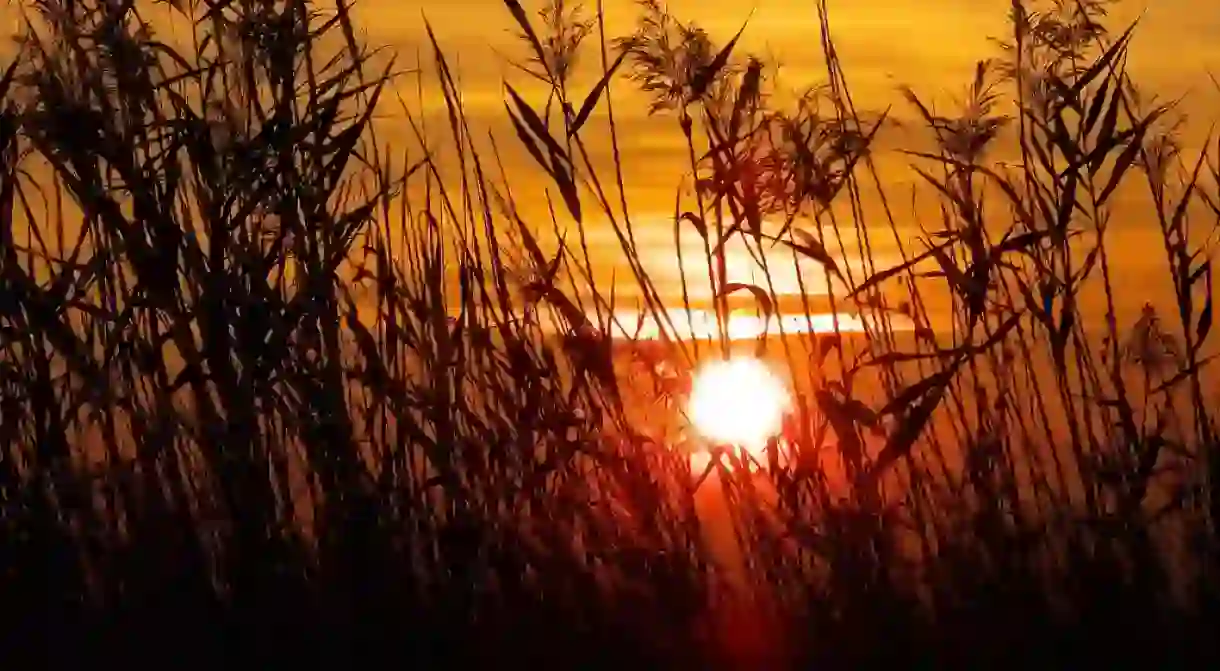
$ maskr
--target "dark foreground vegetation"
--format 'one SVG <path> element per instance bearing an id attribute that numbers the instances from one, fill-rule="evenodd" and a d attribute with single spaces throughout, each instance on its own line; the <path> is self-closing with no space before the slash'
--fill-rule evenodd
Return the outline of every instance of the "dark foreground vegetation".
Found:
<path id="1" fill-rule="evenodd" d="M 1174 108 L 1159 105 L 1125 75 L 1129 33 L 1109 32 L 1100 0 L 1012 3 L 1011 35 L 979 72 L 961 109 L 941 117 L 912 92 L 903 104 L 927 125 L 908 159 L 940 206 L 917 240 L 881 212 L 892 212 L 873 160 L 888 116 L 857 111 L 834 48 L 826 7 L 813 0 L 826 76 L 803 96 L 775 96 L 769 66 L 644 2 L 635 34 L 606 37 L 596 11 L 554 1 L 544 15 L 505 0 L 522 33 L 521 86 L 506 91 L 510 137 L 547 183 L 553 219 L 530 220 L 504 161 L 466 114 L 442 44 L 412 71 L 362 44 L 346 2 L 41 0 L 27 4 L 17 54 L 0 82 L 0 663 L 9 668 L 127 663 L 209 667 L 230 661 L 354 668 L 366 665 L 700 668 L 850 668 L 879 661 L 987 668 L 1145 661 L 1163 667 L 1220 662 L 1220 451 L 1209 380 L 1218 155 L 1177 144 Z M 652 373 L 695 356 L 693 343 L 659 340 L 610 346 L 605 338 L 615 293 L 595 281 L 582 223 L 615 229 L 645 308 L 663 321 L 660 293 L 642 269 L 623 181 L 631 156 L 593 160 L 589 142 L 618 144 L 612 105 L 625 87 L 643 88 L 689 146 L 690 165 L 673 217 L 674 234 L 702 239 L 706 263 L 718 311 L 747 296 L 767 312 L 780 300 L 768 287 L 726 284 L 722 240 L 738 235 L 771 264 L 814 258 L 843 308 L 883 315 L 856 352 L 833 334 L 816 339 L 790 424 L 752 476 L 739 466 L 707 481 L 644 418 L 674 380 Z M 1135 323 L 1120 321 L 1114 300 L 1124 290 L 1110 222 L 1138 220 L 1158 232 L 1173 304 L 1155 305 Z M 695 509 L 696 487 L 722 487 L 743 555 L 739 576 L 720 568 Z M 908 263 L 873 268 L 873 243 L 900 248 Z M 575 55 L 608 73 L 576 88 Z M 424 114 L 395 96 L 416 87 L 440 114 Z M 927 304 L 939 295 L 953 321 L 929 325 Z M 377 140 L 389 122 L 413 136 L 404 145 Z M 637 384 L 622 385 L 622 360 L 630 361 Z M 913 336 L 896 335 L 897 319 L 916 324 Z M 566 240 L 544 251 L 543 231 Z"/>

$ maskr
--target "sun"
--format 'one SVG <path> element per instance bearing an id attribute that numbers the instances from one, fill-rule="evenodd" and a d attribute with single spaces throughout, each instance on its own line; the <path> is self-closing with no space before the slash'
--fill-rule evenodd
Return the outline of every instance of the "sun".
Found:
<path id="1" fill-rule="evenodd" d="M 790 398 L 784 383 L 758 358 L 737 357 L 708 363 L 695 373 L 688 407 L 689 417 L 695 429 L 706 439 L 724 446 L 741 448 L 756 454 L 760 453 L 770 438 L 780 432 L 784 416 L 790 406 Z"/>

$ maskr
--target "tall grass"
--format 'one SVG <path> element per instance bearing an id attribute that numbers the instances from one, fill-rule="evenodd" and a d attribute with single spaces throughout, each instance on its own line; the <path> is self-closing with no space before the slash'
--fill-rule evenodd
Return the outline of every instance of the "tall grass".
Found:
<path id="1" fill-rule="evenodd" d="M 69 662 L 176 654 L 204 666 L 251 654 L 265 662 L 352 663 L 356 656 L 434 665 L 519 662 L 585 667 L 853 666 L 882 660 L 959 665 L 1148 660 L 1163 664 L 1214 661 L 1220 470 L 1209 380 L 1213 245 L 1220 176 L 1215 150 L 1180 147 L 1173 106 L 1150 101 L 1125 70 L 1132 31 L 1108 32 L 1104 2 L 1012 3 L 1011 34 L 977 70 L 962 109 L 946 115 L 912 90 L 903 96 L 930 140 L 904 153 L 939 206 L 912 241 L 880 167 L 878 138 L 898 115 L 857 109 L 823 2 L 815 2 L 825 79 L 798 97 L 779 96 L 768 64 L 645 1 L 631 35 L 607 36 L 600 9 L 554 0 L 539 14 L 504 0 L 522 38 L 521 84 L 504 89 L 513 137 L 489 140 L 463 105 L 458 76 L 437 40 L 416 70 L 364 45 L 347 3 L 324 9 L 306 0 L 170 3 L 41 0 L 26 6 L 18 55 L 0 82 L 1 233 L 0 238 L 0 546 L 5 657 Z M 768 315 L 784 304 L 769 269 L 809 260 L 818 264 L 832 311 L 874 314 L 862 336 L 770 334 L 757 345 L 786 361 L 798 397 L 788 425 L 760 457 L 716 446 L 707 472 L 690 471 L 676 399 L 697 360 L 730 354 L 730 302 L 746 296 Z M 631 85 L 651 95 L 650 113 L 671 117 L 689 161 L 671 222 L 676 239 L 697 235 L 701 258 L 678 257 L 685 305 L 672 306 L 646 269 L 617 114 Z M 1112 221 L 1137 217 L 1156 223 L 1174 300 L 1123 324 L 1123 272 Z M 662 325 L 662 337 L 614 342 L 618 284 L 604 284 L 586 234 L 596 226 L 614 231 L 643 312 Z M 710 343 L 673 338 L 673 315 L 693 308 L 685 268 L 705 269 L 721 331 Z M 514 141 L 546 182 L 545 208 L 525 202 L 500 148 Z M 741 242 L 768 272 L 759 285 L 728 281 L 728 243 Z M 732 525 L 742 563 L 735 573 L 707 543 L 709 524 Z M 714 485 L 727 503 L 728 519 L 701 520 L 696 501 Z M 905 261 L 883 268 L 875 249 L 895 245 Z M 577 89 L 579 63 L 598 65 L 591 88 Z M 439 117 L 420 112 L 424 96 L 443 105 Z M 387 143 L 388 122 L 411 138 Z"/>

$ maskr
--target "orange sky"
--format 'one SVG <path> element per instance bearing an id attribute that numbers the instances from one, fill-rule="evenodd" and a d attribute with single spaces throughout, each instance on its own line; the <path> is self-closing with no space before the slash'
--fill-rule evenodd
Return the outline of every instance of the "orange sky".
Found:
<path id="1" fill-rule="evenodd" d="M 880 110 L 893 106 L 891 118 L 909 117 L 912 111 L 896 90 L 906 84 L 929 101 L 946 104 L 968 84 L 976 60 L 999 55 L 989 38 L 1006 36 L 1010 0 L 829 0 L 833 35 L 845 65 L 856 104 L 865 109 Z M 411 62 L 417 49 L 428 49 L 421 17 L 426 16 L 449 56 L 458 62 L 467 107 L 491 125 L 504 123 L 502 82 L 508 79 L 520 88 L 523 77 L 504 63 L 504 55 L 520 59 L 527 51 L 514 37 L 515 27 L 501 0 L 364 0 L 361 5 L 370 41 L 391 46 Z M 1203 134 L 1212 118 L 1209 110 L 1220 109 L 1220 96 L 1207 76 L 1220 73 L 1220 13 L 1212 0 L 1122 0 L 1112 11 L 1115 33 L 1137 18 L 1141 21 L 1129 68 L 1137 81 L 1167 98 L 1185 97 L 1181 107 L 1198 120 L 1190 132 Z M 670 0 L 665 4 L 679 19 L 697 21 L 721 45 L 749 18 L 749 24 L 736 52 L 761 54 L 781 63 L 784 89 L 793 90 L 825 81 L 814 0 Z M 647 119 L 643 104 L 618 105 L 617 119 L 625 128 L 623 140 L 634 164 L 670 168 L 682 155 L 681 137 L 674 132 L 672 120 Z M 635 0 L 604 0 L 610 37 L 629 32 L 638 13 Z M 640 195 L 668 210 L 673 190 L 667 181 L 652 179 L 636 187 L 654 192 Z M 596 78 L 596 44 L 591 40 L 583 74 Z M 521 0 L 532 16 L 543 0 Z M 617 97 L 629 100 L 631 85 L 619 84 Z M 596 7 L 596 0 L 587 0 L 586 7 Z"/>
<path id="2" fill-rule="evenodd" d="M 898 85 L 909 84 L 922 96 L 946 103 L 967 84 L 976 60 L 998 54 L 987 38 L 1004 35 L 1009 0 L 830 0 L 832 27 L 858 106 L 880 110 L 892 104 L 897 117 L 911 114 L 897 92 Z M 477 120 L 500 132 L 503 148 L 516 143 L 506 125 L 501 84 L 506 77 L 518 84 L 523 79 L 503 63 L 502 53 L 520 57 L 525 49 L 512 38 L 510 17 L 499 0 L 364 0 L 362 8 L 370 41 L 392 45 L 411 62 L 416 49 L 425 48 L 421 14 L 428 17 L 449 56 L 458 62 L 467 108 Z M 1143 14 L 1130 69 L 1141 85 L 1169 98 L 1185 96 L 1183 107 L 1195 120 L 1190 132 L 1196 138 L 1205 133 L 1220 99 L 1208 78 L 1209 71 L 1220 73 L 1220 14 L 1212 0 L 1159 0 L 1143 3 L 1124 1 L 1114 11 L 1115 27 Z M 722 43 L 755 11 L 737 51 L 770 55 L 782 61 L 784 81 L 793 89 L 821 81 L 821 58 L 813 0 L 670 0 L 668 6 L 679 18 L 695 20 Z M 674 194 L 686 166 L 681 162 L 681 137 L 670 119 L 648 119 L 643 104 L 627 104 L 616 107 L 629 166 L 632 204 L 649 224 L 643 235 L 654 242 L 653 268 L 663 277 L 677 280 L 669 218 Z M 926 217 L 910 209 L 910 188 L 915 182 L 906 160 L 890 155 L 887 178 L 904 222 Z M 1136 272 L 1155 271 L 1158 260 L 1142 251 L 1158 243 L 1139 222 L 1124 229 L 1122 246 Z M 637 9 L 631 0 L 606 0 L 610 33 L 621 34 L 629 30 Z M 754 279 L 743 255 L 736 280 Z M 607 232 L 594 230 L 594 236 L 609 249 L 615 245 Z M 532 190 L 538 188 L 525 171 L 511 170 Z M 695 289 L 706 286 L 706 270 L 701 283 L 694 272 Z M 534 11 L 540 3 L 523 0 L 527 10 Z M 628 84 L 619 84 L 619 97 L 627 94 Z M 796 273 L 787 272 L 787 283 L 791 285 Z M 521 152 L 511 159 L 529 161 Z"/>
<path id="3" fill-rule="evenodd" d="M 899 85 L 908 84 L 928 99 L 946 101 L 965 86 L 976 60 L 997 54 L 987 37 L 1004 35 L 1009 0 L 829 0 L 834 33 L 858 106 L 877 110 L 893 105 L 894 116 L 909 116 L 910 109 L 896 92 Z M 356 11 L 370 43 L 391 47 L 407 67 L 416 64 L 416 53 L 427 51 L 422 18 L 426 15 L 461 77 L 464 99 L 477 131 L 491 129 L 498 137 L 519 198 L 537 207 L 544 200 L 535 196 L 544 184 L 506 124 L 501 83 L 507 77 L 520 84 L 524 78 L 504 64 L 504 55 L 519 58 L 526 52 L 513 37 L 511 19 L 501 0 L 359 0 Z M 1186 96 L 1183 106 L 1195 119 L 1190 132 L 1198 138 L 1220 107 L 1220 99 L 1207 75 L 1220 72 L 1220 13 L 1213 0 L 1126 0 L 1116 8 L 1115 26 L 1143 15 L 1130 66 L 1137 80 L 1167 97 Z M 616 93 L 618 119 L 627 163 L 631 201 L 643 241 L 652 252 L 645 261 L 658 278 L 672 287 L 679 276 L 673 254 L 671 213 L 675 191 L 687 169 L 682 159 L 682 138 L 671 118 L 647 118 L 642 98 L 631 96 L 630 85 L 620 81 Z M 782 77 L 790 90 L 822 81 L 822 65 L 813 0 L 670 0 L 668 6 L 680 19 L 695 20 L 722 43 L 754 12 L 737 52 L 769 55 L 783 63 Z M 882 159 L 898 219 L 906 224 L 927 216 L 910 208 L 910 189 L 916 182 L 904 159 L 891 154 Z M 1123 232 L 1128 261 L 1152 271 L 1158 259 L 1143 252 L 1158 243 L 1134 216 Z M 633 0 L 605 0 L 611 36 L 628 32 L 637 13 Z M 589 228 L 594 254 L 610 259 L 616 245 L 607 228 L 594 225 Z M 730 280 L 750 281 L 758 277 L 744 253 L 730 256 Z M 404 123 L 383 124 L 384 138 L 406 141 L 410 135 Z M 687 269 L 696 296 L 707 291 L 706 270 Z M 795 291 L 797 271 L 784 267 L 778 270 L 781 291 Z M 802 273 L 814 294 L 827 290 L 818 273 Z M 603 279 L 616 267 L 621 280 L 626 269 L 609 260 L 600 270 Z M 596 74 L 588 67 L 576 90 L 587 90 Z M 605 155 L 607 148 L 592 132 L 594 151 Z M 693 234 L 684 246 L 696 254 L 700 248 Z M 532 14 L 542 0 L 521 0 Z M 546 229 L 550 223 L 540 217 L 536 227 Z M 403 93 L 413 87 L 407 78 Z M 435 99 L 424 103 L 435 110 Z"/>
<path id="4" fill-rule="evenodd" d="M 877 96 L 874 104 L 890 98 L 894 84 L 904 83 L 932 92 L 962 81 L 977 58 L 990 54 L 987 36 L 1004 34 L 1009 0 L 829 0 L 835 36 L 855 83 L 864 92 Z M 371 20 L 365 24 L 373 41 L 412 50 L 423 38 L 420 14 L 427 15 L 442 42 L 460 54 L 472 95 L 484 92 L 493 100 L 498 100 L 498 83 L 505 72 L 492 50 L 520 54 L 509 33 L 510 19 L 499 0 L 365 0 L 360 6 Z M 1212 0 L 1124 0 L 1112 11 L 1117 25 L 1143 15 L 1133 63 L 1139 76 L 1179 94 L 1206 82 L 1206 72 L 1220 65 L 1220 12 Z M 816 47 L 817 27 L 812 0 L 669 0 L 668 7 L 680 18 L 694 20 L 722 40 L 731 35 L 754 10 L 754 15 L 740 45 L 743 49 L 774 54 L 786 64 L 792 78 L 821 66 Z M 632 0 L 605 0 L 612 31 L 628 28 L 636 10 Z M 541 4 L 524 0 L 527 10 Z"/>

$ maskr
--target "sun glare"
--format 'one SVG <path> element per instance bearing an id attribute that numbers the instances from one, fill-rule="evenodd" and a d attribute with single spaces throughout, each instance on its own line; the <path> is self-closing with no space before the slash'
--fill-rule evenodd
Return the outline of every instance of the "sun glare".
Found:
<path id="1" fill-rule="evenodd" d="M 790 399 L 784 384 L 763 362 L 755 358 L 739 357 L 707 364 L 696 373 L 689 402 L 689 416 L 696 430 L 706 439 L 726 446 L 739 447 L 754 453 L 760 452 L 770 438 L 781 430 L 784 413 L 788 410 Z"/>

